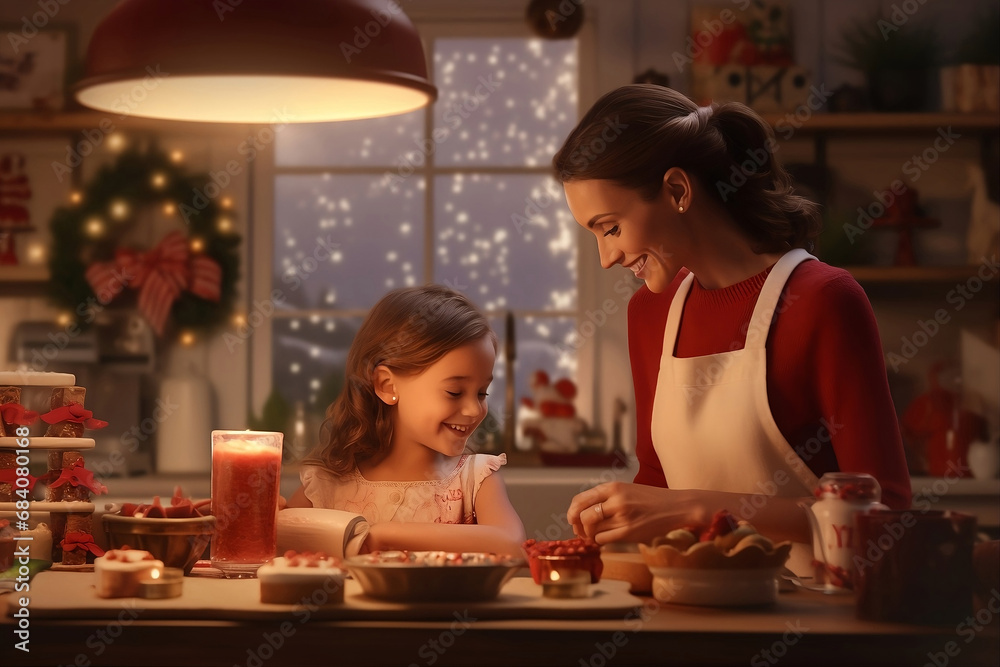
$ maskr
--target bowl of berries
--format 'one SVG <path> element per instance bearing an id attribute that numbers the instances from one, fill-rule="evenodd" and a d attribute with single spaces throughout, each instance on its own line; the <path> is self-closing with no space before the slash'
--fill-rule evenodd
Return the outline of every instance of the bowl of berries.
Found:
<path id="1" fill-rule="evenodd" d="M 603 563 L 601 559 L 600 546 L 592 540 L 584 538 L 574 538 L 566 540 L 555 540 L 537 541 L 531 538 L 522 545 L 528 557 L 529 568 L 534 581 L 543 587 L 543 595 L 550 597 L 584 597 L 588 594 L 590 584 L 599 582 L 603 571 Z"/>
<path id="2" fill-rule="evenodd" d="M 735 606 L 769 604 L 777 600 L 779 574 L 788 558 L 792 547 L 790 542 L 775 543 L 761 534 L 748 522 L 736 519 L 725 509 L 716 514 L 708 525 L 693 525 L 674 530 L 653 540 L 651 545 L 640 544 L 640 551 L 653 576 L 653 595 L 657 600 L 679 604 L 715 606 Z"/>

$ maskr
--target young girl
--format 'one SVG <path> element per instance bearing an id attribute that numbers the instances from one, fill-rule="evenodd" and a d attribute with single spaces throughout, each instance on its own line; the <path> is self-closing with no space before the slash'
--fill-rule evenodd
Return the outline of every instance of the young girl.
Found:
<path id="1" fill-rule="evenodd" d="M 492 474 L 506 463 L 506 457 L 464 453 L 468 439 L 487 414 L 486 391 L 492 381 L 497 342 L 487 320 L 465 296 L 439 285 L 392 290 L 373 307 L 357 334 L 347 357 L 345 390 L 328 409 L 321 443 L 305 461 L 300 476 L 303 485 L 291 498 L 287 507 L 318 507 L 361 513 L 372 526 L 362 550 L 371 551 L 390 549 L 472 551 L 519 554 L 524 535 L 523 525 L 510 503 L 501 477 Z"/>

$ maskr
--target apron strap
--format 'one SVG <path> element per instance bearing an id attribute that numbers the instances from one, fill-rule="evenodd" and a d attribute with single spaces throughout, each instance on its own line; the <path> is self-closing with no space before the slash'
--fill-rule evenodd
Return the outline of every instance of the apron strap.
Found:
<path id="1" fill-rule="evenodd" d="M 682 314 L 685 301 L 694 279 L 694 274 L 689 272 L 677 289 L 669 307 L 664 333 L 663 354 L 673 358 L 676 346 L 676 342 L 679 331 L 679 324 Z"/>
<path id="2" fill-rule="evenodd" d="M 816 258 L 800 247 L 788 252 L 781 257 L 769 273 L 759 295 L 748 327 L 744 349 L 764 349 L 771 324 L 779 306 L 781 295 L 791 272 L 802 262 Z"/>

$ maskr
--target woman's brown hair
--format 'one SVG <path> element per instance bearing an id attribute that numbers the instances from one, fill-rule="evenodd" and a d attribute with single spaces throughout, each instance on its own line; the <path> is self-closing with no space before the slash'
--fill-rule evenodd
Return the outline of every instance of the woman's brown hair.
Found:
<path id="1" fill-rule="evenodd" d="M 635 190 L 648 201 L 661 195 L 664 175 L 672 166 L 683 169 L 720 203 L 750 239 L 756 252 L 778 252 L 797 247 L 809 248 L 822 227 L 818 204 L 795 194 L 789 174 L 772 156 L 777 144 L 772 128 L 750 108 L 737 102 L 701 107 L 677 91 L 659 85 L 639 84 L 620 87 L 602 96 L 573 130 L 552 161 L 559 182 L 601 179 Z"/>
<path id="2" fill-rule="evenodd" d="M 375 394 L 374 375 L 376 367 L 383 365 L 399 375 L 417 375 L 454 349 L 488 336 L 496 349 L 497 339 L 486 318 L 470 300 L 460 293 L 439 284 L 393 290 L 380 299 L 370 311 L 358 331 L 347 355 L 345 384 L 342 392 L 328 408 L 318 446 L 303 463 L 322 466 L 339 475 L 349 474 L 362 462 L 379 458 L 387 452 L 392 440 L 392 406 L 386 404 Z"/>

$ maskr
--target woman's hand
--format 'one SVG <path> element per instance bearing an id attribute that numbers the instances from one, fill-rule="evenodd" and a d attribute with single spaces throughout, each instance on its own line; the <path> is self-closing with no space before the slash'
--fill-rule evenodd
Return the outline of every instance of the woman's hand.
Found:
<path id="1" fill-rule="evenodd" d="M 589 537 L 602 544 L 613 542 L 647 542 L 672 530 L 687 525 L 705 525 L 718 510 L 727 509 L 738 518 L 750 521 L 762 533 L 773 539 L 788 539 L 808 543 L 811 533 L 805 515 L 798 504 L 801 499 L 789 497 L 773 497 L 694 489 L 680 490 L 611 481 L 575 495 L 566 516 L 576 535 Z"/>
<path id="2" fill-rule="evenodd" d="M 574 497 L 568 510 L 567 517 L 576 535 L 589 537 L 602 544 L 612 542 L 648 542 L 678 526 L 705 522 L 710 515 L 705 504 L 703 494 L 712 492 L 675 490 L 630 483 L 613 482 L 603 484 L 581 493 Z"/>

